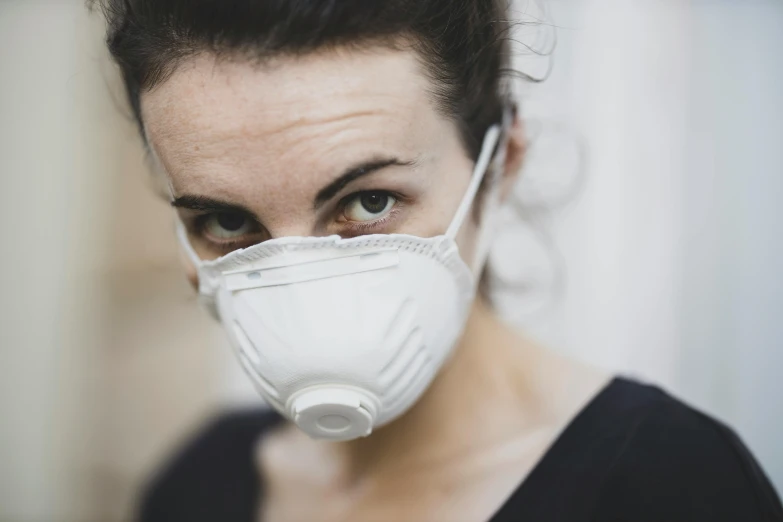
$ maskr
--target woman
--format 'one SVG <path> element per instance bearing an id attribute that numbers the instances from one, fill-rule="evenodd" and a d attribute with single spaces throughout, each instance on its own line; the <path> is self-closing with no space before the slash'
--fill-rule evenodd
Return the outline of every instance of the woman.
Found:
<path id="1" fill-rule="evenodd" d="M 222 322 L 244 369 L 275 413 L 252 412 L 219 418 L 180 452 L 150 483 L 140 511 L 144 521 L 542 521 L 783 520 L 780 502 L 758 465 L 728 428 L 680 403 L 657 388 L 615 377 L 544 351 L 497 319 L 481 281 L 496 212 L 511 190 L 524 157 L 526 136 L 505 78 L 509 69 L 508 6 L 488 0 L 289 1 L 283 0 L 105 0 L 109 48 L 120 67 L 134 113 L 154 165 L 167 180 L 190 278 L 208 309 Z"/>

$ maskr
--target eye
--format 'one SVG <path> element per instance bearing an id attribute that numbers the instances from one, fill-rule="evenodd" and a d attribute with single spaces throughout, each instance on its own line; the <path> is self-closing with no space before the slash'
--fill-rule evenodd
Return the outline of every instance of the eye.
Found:
<path id="1" fill-rule="evenodd" d="M 343 211 L 345 218 L 351 221 L 361 222 L 374 220 L 384 216 L 392 209 L 397 200 L 391 195 L 382 191 L 370 191 L 357 194 L 346 203 Z"/>
<path id="2" fill-rule="evenodd" d="M 249 233 L 253 231 L 254 225 L 253 221 L 247 216 L 238 212 L 218 212 L 207 216 L 203 222 L 204 231 L 208 234 L 219 239 L 233 239 Z"/>

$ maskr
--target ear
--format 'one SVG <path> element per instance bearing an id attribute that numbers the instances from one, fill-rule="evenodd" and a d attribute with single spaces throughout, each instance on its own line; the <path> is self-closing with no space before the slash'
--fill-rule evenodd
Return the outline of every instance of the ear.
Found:
<path id="1" fill-rule="evenodd" d="M 513 118 L 510 126 L 508 130 L 508 137 L 506 141 L 506 152 L 500 189 L 500 198 L 501 202 L 505 202 L 512 192 L 515 185 L 518 180 L 525 156 L 527 148 L 527 141 L 523 124 L 519 112 L 515 109 L 513 114 Z"/>

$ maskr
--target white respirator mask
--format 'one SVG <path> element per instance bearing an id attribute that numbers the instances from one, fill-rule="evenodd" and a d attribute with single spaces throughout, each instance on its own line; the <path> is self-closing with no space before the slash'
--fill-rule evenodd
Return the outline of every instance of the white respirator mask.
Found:
<path id="1" fill-rule="evenodd" d="M 486 260 L 499 199 L 499 184 L 505 147 L 495 157 L 488 183 L 481 230 L 471 270 L 460 257 L 455 238 L 472 205 L 502 131 L 497 124 L 488 130 L 467 190 L 445 235 L 427 238 L 401 234 L 375 234 L 345 239 L 339 236 L 317 237 L 281 237 L 233 252 L 212 261 L 202 261 L 191 247 L 181 223 L 177 233 L 188 256 L 198 270 L 200 299 L 222 323 L 243 368 L 265 401 L 313 438 L 347 440 L 369 435 L 373 429 L 391 421 L 412 407 L 433 380 L 461 337 L 478 285 L 478 277 Z"/>

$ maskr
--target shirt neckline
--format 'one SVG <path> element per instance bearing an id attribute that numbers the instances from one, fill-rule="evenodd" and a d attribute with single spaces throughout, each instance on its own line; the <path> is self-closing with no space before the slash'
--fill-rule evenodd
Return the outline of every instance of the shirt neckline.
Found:
<path id="1" fill-rule="evenodd" d="M 494 513 L 487 522 L 506 522 L 519 519 L 521 499 L 528 497 L 528 492 L 535 491 L 541 484 L 541 488 L 547 487 L 547 477 L 558 467 L 563 455 L 568 453 L 575 443 L 582 439 L 582 435 L 589 426 L 597 413 L 604 409 L 604 405 L 617 387 L 622 385 L 625 379 L 615 376 L 606 383 L 576 414 L 563 428 L 528 474 L 524 476 L 508 497 Z"/>

